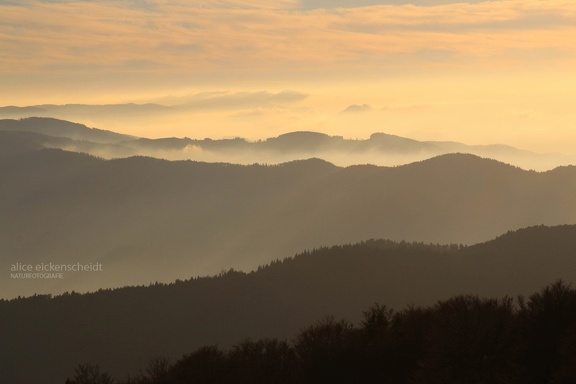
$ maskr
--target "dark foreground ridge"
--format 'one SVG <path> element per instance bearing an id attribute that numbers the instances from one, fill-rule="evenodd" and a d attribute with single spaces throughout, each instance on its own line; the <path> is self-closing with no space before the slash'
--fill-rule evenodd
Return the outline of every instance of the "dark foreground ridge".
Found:
<path id="1" fill-rule="evenodd" d="M 384 306 L 375 305 L 364 312 L 359 326 L 330 316 L 302 330 L 290 341 L 276 339 L 246 340 L 226 350 L 217 346 L 204 346 L 172 362 L 162 357 L 154 359 L 138 375 L 119 380 L 117 384 L 251 383 L 299 383 L 393 383 L 397 384 L 452 383 L 534 383 L 575 383 L 576 376 L 576 290 L 559 281 L 524 299 L 514 300 L 508 297 L 487 299 L 472 295 L 456 296 L 427 307 L 412 307 L 396 312 Z M 96 365 L 82 364 L 77 367 L 74 378 L 66 380 L 66 384 L 106 384 L 114 381 Z"/>
<path id="2" fill-rule="evenodd" d="M 503 311 L 508 304 L 477 299 L 448 299 L 457 295 L 478 294 L 480 298 L 528 295 L 559 279 L 571 283 L 576 282 L 576 225 L 553 227 L 537 226 L 505 234 L 492 241 L 473 246 L 445 245 L 372 240 L 355 244 L 318 249 L 262 267 L 251 273 L 230 270 L 213 277 L 198 278 L 167 284 L 101 290 L 90 294 L 68 293 L 60 296 L 40 295 L 0 302 L 0 377 L 12 384 L 29 383 L 62 384 L 64 378 L 73 375 L 74 367 L 87 362 L 97 365 L 118 379 L 137 373 L 154 357 L 163 356 L 175 362 L 184 354 L 206 345 L 217 345 L 224 350 L 247 340 L 289 340 L 306 326 L 330 315 L 337 319 L 346 319 L 353 324 L 363 324 L 362 311 L 377 303 L 386 304 L 389 309 L 401 310 L 411 304 L 433 308 L 414 312 L 428 314 L 456 304 L 466 310 L 478 309 L 482 314 L 459 312 L 461 317 L 436 324 L 443 327 L 439 336 L 435 336 L 435 328 L 424 328 L 427 337 L 438 337 L 442 343 L 446 332 L 452 332 L 458 321 L 470 322 L 471 326 L 487 326 L 483 333 L 456 333 L 464 339 L 453 343 L 483 343 L 490 332 L 505 332 L 503 320 L 486 320 L 482 311 Z M 208 348 L 199 353 L 198 359 L 207 359 L 206 364 L 193 359 L 194 364 L 210 366 L 211 359 L 226 353 Z M 396 327 L 402 327 L 403 319 L 427 322 L 428 317 L 406 317 L 399 316 Z M 563 302 L 557 310 L 574 316 L 574 309 Z M 523 317 L 514 312 L 503 317 L 514 324 Z M 255 348 L 255 356 L 261 354 L 264 347 L 248 343 L 244 348 Z M 403 341 L 393 355 L 400 358 Z M 419 337 L 408 328 L 405 337 Z M 343 332 L 362 333 L 347 326 Z M 445 300 L 445 304 L 434 307 L 438 300 Z M 419 364 L 424 361 L 406 356 Z M 395 365 L 394 359 L 385 364 Z"/>

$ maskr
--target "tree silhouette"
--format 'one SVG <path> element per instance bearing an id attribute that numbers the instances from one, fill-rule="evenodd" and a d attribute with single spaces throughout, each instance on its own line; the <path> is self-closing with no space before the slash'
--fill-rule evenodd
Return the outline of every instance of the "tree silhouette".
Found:
<path id="1" fill-rule="evenodd" d="M 174 364 L 172 371 L 172 382 L 175 384 L 186 384 L 190 383 L 201 384 L 222 384 L 230 382 L 230 373 L 228 365 L 226 363 L 226 354 L 216 346 L 208 346 L 198 349 L 197 351 L 185 356 Z"/>
<path id="2" fill-rule="evenodd" d="M 67 379 L 65 384 L 112 384 L 113 381 L 109 374 L 101 371 L 99 365 L 87 364 L 80 364 L 75 370 L 75 375 L 73 379 Z"/>
<path id="3" fill-rule="evenodd" d="M 415 376 L 414 383 L 436 383 L 440 384 L 455 383 L 489 383 L 506 381 L 513 370 L 509 358 L 516 341 L 513 330 L 515 323 L 512 299 L 482 299 L 476 296 L 458 296 L 437 304 L 435 308 L 424 357 L 420 363 L 420 369 Z"/>
<path id="4" fill-rule="evenodd" d="M 363 312 L 364 320 L 360 323 L 361 327 L 359 334 L 360 342 L 362 346 L 359 356 L 356 357 L 356 362 L 362 381 L 374 381 L 386 383 L 390 375 L 390 371 L 391 353 L 389 341 L 391 334 L 391 328 L 394 312 L 384 305 L 376 304 L 368 310 Z"/>
<path id="5" fill-rule="evenodd" d="M 523 353 L 522 357 L 525 363 L 523 367 L 523 382 L 537 384 L 546 383 L 549 377 L 557 370 L 564 370 L 564 375 L 568 374 L 566 368 L 562 368 L 562 363 L 574 358 L 574 354 L 567 355 L 574 352 L 574 333 L 576 325 L 576 291 L 562 281 L 557 282 L 530 296 L 529 301 L 525 304 L 521 301 L 521 308 L 520 317 L 523 335 Z"/>
<path id="6" fill-rule="evenodd" d="M 327 382 L 334 383 L 349 383 L 355 381 L 356 372 L 353 368 L 354 364 L 356 333 L 352 324 L 344 320 L 337 321 L 332 317 L 328 317 L 318 323 L 307 328 L 298 335 L 295 341 L 294 347 L 301 366 L 301 383 L 310 383 Z"/>
<path id="7" fill-rule="evenodd" d="M 280 341 L 276 339 L 265 339 L 257 341 L 245 341 L 234 347 L 228 354 L 228 360 L 234 378 L 234 382 L 240 384 L 251 384 L 271 382 L 280 384 L 285 383 L 293 383 L 297 376 L 296 354 L 289 344 L 285 341 Z"/>

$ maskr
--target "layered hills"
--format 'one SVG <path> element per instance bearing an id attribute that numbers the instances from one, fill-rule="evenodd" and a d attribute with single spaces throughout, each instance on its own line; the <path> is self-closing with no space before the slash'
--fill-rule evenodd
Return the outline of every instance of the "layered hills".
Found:
<path id="1" fill-rule="evenodd" d="M 384 133 L 374 133 L 367 139 L 347 139 L 316 132 L 291 132 L 257 141 L 249 141 L 238 137 L 223 139 L 160 138 L 154 139 L 129 136 L 51 118 L 26 118 L 18 120 L 0 120 L 0 142 L 11 142 L 22 139 L 22 135 L 25 131 L 29 139 L 34 140 L 36 144 L 46 148 L 56 148 L 85 153 L 108 159 L 140 155 L 173 160 L 192 160 L 214 162 L 226 162 L 238 164 L 252 164 L 257 163 L 276 164 L 315 157 L 320 158 L 340 166 L 367 164 L 386 166 L 400 165 L 422 160 L 448 153 L 468 153 L 501 161 L 528 169 L 543 171 L 552 169 L 558 166 L 576 163 L 576 156 L 557 154 L 540 154 L 503 145 L 467 145 L 455 142 L 419 141 Z"/>
<path id="2" fill-rule="evenodd" d="M 226 347 L 246 339 L 293 337 L 300 329 L 329 314 L 357 322 L 365 309 L 377 302 L 400 310 L 410 304 L 428 305 L 451 296 L 473 292 L 488 297 L 531 293 L 558 279 L 575 281 L 576 227 L 576 217 L 576 166 L 560 166 L 541 173 L 479 156 L 474 147 L 456 143 L 422 142 L 385 134 L 375 134 L 367 140 L 352 140 L 311 132 L 295 132 L 260 141 L 174 138 L 154 139 L 132 137 L 55 119 L 0 120 L 0 258 L 2 262 L 0 313 L 0 377 L 14 384 L 34 382 L 59 383 L 79 364 L 88 362 L 100 365 L 116 377 L 137 372 L 158 354 L 173 359 L 204 345 L 216 344 Z M 378 155 L 397 163 L 398 158 L 413 159 L 402 166 L 357 165 Z M 489 146 L 490 152 L 532 158 L 536 155 L 508 147 Z M 344 166 L 327 161 L 331 155 L 347 156 L 354 165 Z"/>
<path id="3" fill-rule="evenodd" d="M 66 272 L 61 279 L 30 279 L 8 278 L 0 280 L 0 289 L 4 298 L 41 293 L 60 293 L 66 291 L 83 291 L 214 274 L 232 268 L 248 271 L 272 260 L 291 256 L 298 252 L 327 245 L 351 243 L 373 238 L 441 243 L 471 244 L 484 241 L 508 230 L 539 224 L 556 225 L 576 222 L 576 167 L 568 166 L 545 172 L 528 171 L 496 161 L 467 154 L 449 154 L 397 167 L 363 165 L 340 167 L 317 158 L 272 165 L 238 165 L 189 161 L 170 161 L 140 156 L 109 160 L 60 149 L 47 149 L 43 140 L 74 140 L 51 130 L 50 136 L 29 129 L 0 132 L 13 140 L 11 145 L 6 144 L 0 158 L 0 244 L 6 277 L 10 267 L 19 263 L 36 268 L 41 262 L 67 266 L 82 263 L 101 263 L 102 272 Z M 126 138 L 85 128 L 84 135 L 97 135 L 106 145 L 123 143 Z"/>

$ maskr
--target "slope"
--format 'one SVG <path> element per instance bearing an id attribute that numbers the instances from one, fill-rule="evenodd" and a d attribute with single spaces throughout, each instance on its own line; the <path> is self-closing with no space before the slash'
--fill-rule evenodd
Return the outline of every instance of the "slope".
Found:
<path id="1" fill-rule="evenodd" d="M 67 294 L 57 297 L 37 296 L 0 302 L 0 336 L 3 342 L 0 348 L 0 376 L 15 384 L 32 382 L 57 383 L 72 372 L 76 365 L 86 362 L 97 364 L 117 378 L 135 372 L 155 356 L 162 355 L 174 359 L 203 345 L 217 344 L 226 347 L 248 338 L 252 340 L 265 337 L 291 338 L 303 327 L 328 315 L 358 321 L 362 311 L 376 302 L 402 310 L 407 304 L 428 305 L 457 294 L 474 293 L 502 296 L 530 293 L 558 278 L 571 282 L 576 281 L 574 251 L 576 247 L 576 226 L 543 227 L 539 226 L 509 233 L 493 241 L 469 247 L 371 240 L 357 244 L 319 249 L 270 264 L 251 273 L 229 271 L 210 278 L 196 278 L 167 285 L 156 284 L 146 287 L 130 287 L 114 290 L 103 290 L 90 294 Z"/>

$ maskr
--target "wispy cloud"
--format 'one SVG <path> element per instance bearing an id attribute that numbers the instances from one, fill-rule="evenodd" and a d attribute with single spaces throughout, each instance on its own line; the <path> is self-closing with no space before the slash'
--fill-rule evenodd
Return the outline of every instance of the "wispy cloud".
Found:
<path id="1" fill-rule="evenodd" d="M 366 112 L 372 110 L 371 106 L 367 104 L 352 104 L 343 110 L 341 113 L 357 113 Z"/>
<path id="2" fill-rule="evenodd" d="M 539 52 L 543 49 L 574 55 L 573 42 L 576 35 L 576 3 L 565 1 L 506 0 L 491 2 L 446 4 L 437 6 L 385 5 L 331 9 L 298 10 L 299 3 L 293 1 L 215 0 L 198 3 L 150 0 L 146 1 L 103 1 L 81 2 L 53 1 L 26 1 L 24 7 L 16 7 L 6 2 L 0 3 L 0 50 L 5 53 L 0 68 L 2 72 L 87 70 L 145 72 L 176 71 L 186 73 L 205 73 L 216 69 L 242 72 L 273 69 L 296 70 L 295 63 L 300 65 L 300 70 L 321 69 L 326 64 L 348 68 L 367 62 L 382 61 L 386 67 L 403 66 L 407 64 L 393 55 L 410 54 L 416 65 L 425 65 L 430 52 L 450 52 L 453 56 L 445 65 L 457 64 L 458 58 L 505 57 L 510 50 Z"/>
<path id="3" fill-rule="evenodd" d="M 300 6 L 305 9 L 317 9 L 322 8 L 326 9 L 337 8 L 353 8 L 377 5 L 408 5 L 431 6 L 435 6 L 443 4 L 461 3 L 463 0 L 300 0 Z M 467 3 L 477 3 L 487 1 L 494 1 L 492 0 L 468 0 Z"/>

